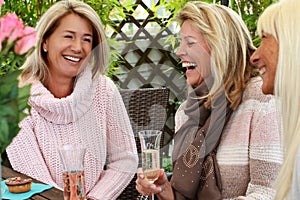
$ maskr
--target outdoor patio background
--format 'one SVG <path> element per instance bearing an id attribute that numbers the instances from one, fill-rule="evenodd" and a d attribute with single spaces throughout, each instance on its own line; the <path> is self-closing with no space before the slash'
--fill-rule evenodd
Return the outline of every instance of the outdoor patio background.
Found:
<path id="1" fill-rule="evenodd" d="M 107 33 L 108 37 L 116 38 L 118 42 L 118 46 L 112 47 L 112 50 L 116 50 L 121 54 L 122 60 L 119 64 L 117 70 L 113 74 L 113 79 L 120 88 L 127 89 L 135 89 L 145 87 L 166 87 L 170 89 L 170 97 L 167 112 L 168 112 L 166 125 L 164 129 L 165 135 L 165 150 L 168 151 L 169 143 L 174 135 L 174 116 L 178 103 L 184 99 L 186 82 L 185 78 L 180 67 L 179 61 L 172 48 L 170 42 L 166 41 L 168 37 L 178 33 L 178 26 L 172 24 L 167 27 L 168 20 L 172 15 L 163 9 L 157 11 L 158 15 L 155 18 L 151 8 L 153 3 L 157 3 L 157 1 L 147 0 L 136 0 L 136 5 L 133 12 L 129 12 L 130 14 L 127 19 L 120 21 L 113 19 L 115 23 L 114 28 L 118 33 L 108 30 Z"/>

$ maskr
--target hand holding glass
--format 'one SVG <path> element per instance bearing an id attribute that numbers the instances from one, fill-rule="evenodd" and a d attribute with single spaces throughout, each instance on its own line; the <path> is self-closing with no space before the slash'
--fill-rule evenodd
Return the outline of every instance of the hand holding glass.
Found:
<path id="1" fill-rule="evenodd" d="M 141 145 L 142 157 L 142 167 L 145 177 L 149 182 L 154 183 L 157 178 L 159 177 L 160 171 L 160 151 L 159 153 L 160 147 L 160 141 L 162 132 L 158 130 L 143 130 L 145 131 L 141 131 L 138 133 Z M 154 200 L 154 196 L 152 193 L 152 200 Z"/>
<path id="2" fill-rule="evenodd" d="M 83 164 L 84 162 L 85 148 L 78 146 L 69 145 L 65 145 L 61 147 L 60 146 L 59 151 L 60 156 L 63 166 L 63 171 L 64 193 L 64 200 L 85 200 L 86 198 L 85 184 L 84 175 L 84 168 Z"/>

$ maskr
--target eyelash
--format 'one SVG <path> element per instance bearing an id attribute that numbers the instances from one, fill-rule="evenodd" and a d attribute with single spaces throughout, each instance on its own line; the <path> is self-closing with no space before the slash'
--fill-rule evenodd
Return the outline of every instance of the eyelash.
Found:
<path id="1" fill-rule="evenodd" d="M 89 38 L 83 38 L 82 40 L 90 43 L 91 41 L 91 39 Z M 73 36 L 69 35 L 66 35 L 65 38 L 71 38 L 72 40 Z"/>
<path id="2" fill-rule="evenodd" d="M 92 39 L 86 38 L 82 40 L 89 42 L 90 44 L 91 40 Z"/>
<path id="3" fill-rule="evenodd" d="M 192 42 L 188 41 L 187 42 L 188 47 L 192 47 L 196 42 Z"/>

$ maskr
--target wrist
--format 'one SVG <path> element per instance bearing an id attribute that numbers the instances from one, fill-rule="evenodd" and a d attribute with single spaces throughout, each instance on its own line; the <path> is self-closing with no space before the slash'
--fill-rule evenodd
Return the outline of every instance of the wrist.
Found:
<path id="1" fill-rule="evenodd" d="M 169 181 L 167 181 L 162 189 L 162 191 L 161 192 L 156 194 L 156 196 L 157 196 L 159 200 L 175 200 L 173 190 L 171 185 Z"/>

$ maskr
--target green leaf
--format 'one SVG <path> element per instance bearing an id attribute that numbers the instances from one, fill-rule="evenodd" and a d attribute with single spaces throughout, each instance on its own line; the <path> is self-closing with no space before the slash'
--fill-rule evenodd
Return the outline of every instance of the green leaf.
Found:
<path id="1" fill-rule="evenodd" d="M 0 117 L 0 147 L 1 153 L 5 151 L 7 145 L 9 133 L 9 128 L 6 118 Z"/>
<path id="2" fill-rule="evenodd" d="M 28 115 L 23 111 L 26 109 L 30 109 L 30 108 L 27 102 L 30 94 L 30 85 L 20 88 L 18 86 L 18 81 L 17 79 L 21 72 L 19 69 L 15 71 L 10 71 L 0 77 L 0 152 L 2 154 L 15 136 L 16 136 L 20 129 L 19 127 L 19 123 L 23 118 Z"/>
<path id="3" fill-rule="evenodd" d="M 5 105 L 0 105 L 0 116 L 2 117 L 15 116 L 15 109 L 13 107 Z"/>

